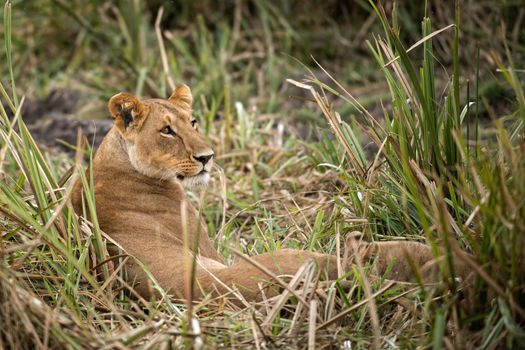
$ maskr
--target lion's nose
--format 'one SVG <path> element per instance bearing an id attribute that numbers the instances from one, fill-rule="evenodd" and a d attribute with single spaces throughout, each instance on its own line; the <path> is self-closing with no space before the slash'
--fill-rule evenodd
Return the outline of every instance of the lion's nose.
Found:
<path id="1" fill-rule="evenodd" d="M 194 159 L 203 164 L 203 166 L 207 164 L 209 160 L 213 157 L 214 154 L 212 152 L 211 154 L 205 155 L 193 156 Z"/>

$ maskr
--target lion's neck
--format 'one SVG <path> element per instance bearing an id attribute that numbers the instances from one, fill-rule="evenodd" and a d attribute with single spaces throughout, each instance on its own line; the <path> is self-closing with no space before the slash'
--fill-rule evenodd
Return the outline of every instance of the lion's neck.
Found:
<path id="1" fill-rule="evenodd" d="M 106 136 L 97 151 L 94 161 L 94 167 L 99 168 L 107 166 L 118 168 L 125 170 L 132 170 L 132 167 L 128 157 L 125 142 L 116 129 L 112 128 Z"/>

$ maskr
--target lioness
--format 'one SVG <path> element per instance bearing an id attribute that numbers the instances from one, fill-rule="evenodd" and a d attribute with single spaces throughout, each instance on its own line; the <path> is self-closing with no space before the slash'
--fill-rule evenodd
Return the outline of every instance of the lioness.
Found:
<path id="1" fill-rule="evenodd" d="M 186 278 L 184 273 L 186 252 L 183 243 L 183 231 L 188 233 L 191 248 L 197 241 L 196 287 L 193 294 L 198 298 L 207 293 L 225 293 L 236 287 L 247 300 L 257 300 L 260 296 L 259 282 L 271 279 L 271 275 L 293 275 L 306 260 L 313 259 L 331 280 L 337 278 L 336 257 L 312 252 L 286 249 L 253 257 L 254 264 L 242 259 L 229 267 L 215 249 L 207 234 L 205 225 L 185 194 L 183 187 L 202 187 L 207 184 L 213 165 L 213 151 L 196 129 L 196 121 L 192 114 L 192 93 L 185 84 L 175 89 L 169 99 L 153 99 L 141 100 L 127 93 L 119 93 L 110 99 L 108 107 L 115 124 L 105 137 L 93 161 L 94 188 L 98 221 L 101 228 L 129 253 L 144 263 L 163 289 L 177 297 L 184 298 Z M 434 259 L 427 245 L 413 242 L 382 242 L 358 245 L 363 258 L 374 256 L 378 261 L 378 274 L 382 273 L 391 262 L 397 260 L 389 277 L 402 280 L 409 280 L 411 271 L 406 255 L 421 266 Z M 146 297 L 151 297 L 148 279 L 142 268 L 135 263 L 127 270 L 130 281 L 135 282 L 135 291 Z M 81 183 L 77 182 L 72 199 L 76 212 L 81 216 L 83 191 Z"/>

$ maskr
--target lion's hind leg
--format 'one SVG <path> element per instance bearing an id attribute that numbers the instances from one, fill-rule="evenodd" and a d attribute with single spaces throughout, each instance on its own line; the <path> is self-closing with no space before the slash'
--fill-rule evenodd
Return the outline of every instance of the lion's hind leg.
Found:
<path id="1" fill-rule="evenodd" d="M 358 254 L 363 263 L 369 262 L 373 263 L 372 273 L 378 277 L 383 276 L 388 271 L 387 279 L 409 282 L 416 280 L 418 275 L 425 282 L 435 282 L 439 280 L 439 275 L 440 261 L 443 257 L 436 259 L 429 245 L 417 242 L 409 241 L 394 241 L 366 242 L 359 239 L 349 238 L 345 245 L 345 249 L 353 254 Z M 453 260 L 454 273 L 456 277 L 466 278 L 470 271 L 465 265 L 457 256 L 453 255 Z"/>

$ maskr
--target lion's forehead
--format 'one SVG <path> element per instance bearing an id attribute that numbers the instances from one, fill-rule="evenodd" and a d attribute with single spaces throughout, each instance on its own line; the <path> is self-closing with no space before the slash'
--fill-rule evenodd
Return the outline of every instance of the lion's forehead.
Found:
<path id="1" fill-rule="evenodd" d="M 158 118 L 164 122 L 166 117 L 177 118 L 172 121 L 179 119 L 188 119 L 191 115 L 191 111 L 186 110 L 167 101 L 159 99 L 151 99 L 144 101 L 149 105 L 150 109 L 150 113 L 149 117 Z"/>

